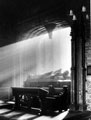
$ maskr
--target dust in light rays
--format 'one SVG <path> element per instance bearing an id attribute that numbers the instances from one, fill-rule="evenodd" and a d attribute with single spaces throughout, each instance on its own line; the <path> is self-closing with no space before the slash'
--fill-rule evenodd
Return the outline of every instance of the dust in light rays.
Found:
<path id="1" fill-rule="evenodd" d="M 19 43 L 20 44 L 17 44 L 20 49 L 20 54 L 21 56 L 25 54 L 24 53 L 25 51 L 30 53 L 30 56 L 34 57 L 35 59 L 36 66 L 34 67 L 36 68 L 34 72 L 36 74 L 41 74 L 43 71 L 43 73 L 59 69 L 60 68 L 62 68 L 63 72 L 65 70 L 70 70 L 71 64 L 71 42 L 70 31 L 71 31 L 70 27 L 62 29 L 61 30 L 59 29 L 55 31 L 53 31 L 53 34 L 52 39 L 49 39 L 49 38 L 48 34 L 45 34 L 31 39 L 31 38 L 28 39 Z"/>
<path id="2" fill-rule="evenodd" d="M 29 38 L 26 40 L 21 41 L 4 47 L 0 48 L 0 81 L 3 80 L 7 80 L 5 79 L 11 78 L 15 81 L 13 83 L 15 86 L 20 85 L 21 85 L 25 79 L 26 79 L 28 74 L 32 74 L 36 75 L 46 73 L 48 72 L 57 70 L 61 68 L 62 70 L 63 71 L 68 70 L 70 73 L 71 63 L 71 42 L 70 31 L 71 31 L 70 27 L 65 28 L 53 31 L 52 38 L 50 40 L 48 34 L 41 35 L 37 37 L 31 38 Z"/>

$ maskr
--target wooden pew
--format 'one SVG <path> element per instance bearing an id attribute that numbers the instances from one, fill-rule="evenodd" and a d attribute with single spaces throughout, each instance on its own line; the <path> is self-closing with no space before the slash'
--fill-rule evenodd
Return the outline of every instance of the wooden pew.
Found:
<path id="1" fill-rule="evenodd" d="M 38 106 L 41 110 L 43 114 L 44 112 L 50 110 L 54 111 L 57 110 L 61 111 L 63 109 L 63 105 L 60 103 L 64 103 L 61 101 L 63 100 L 63 96 L 62 94 L 56 95 L 49 95 L 49 92 L 46 90 L 42 88 L 34 87 L 28 87 L 30 88 L 26 87 L 28 88 L 23 87 L 21 88 L 17 87 L 13 87 L 12 90 L 13 95 L 15 98 L 15 108 L 19 108 L 18 109 L 22 106 L 24 105 L 28 107 L 30 110 L 32 106 L 33 107 L 37 107 L 38 109 Z"/>

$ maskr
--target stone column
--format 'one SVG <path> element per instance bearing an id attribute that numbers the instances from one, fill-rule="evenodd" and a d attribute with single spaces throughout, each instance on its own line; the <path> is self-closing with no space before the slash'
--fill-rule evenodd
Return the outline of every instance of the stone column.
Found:
<path id="1" fill-rule="evenodd" d="M 71 37 L 72 35 L 72 88 L 71 86 L 72 92 L 72 97 L 71 101 L 73 105 L 73 108 L 71 109 L 78 110 L 84 110 L 85 106 L 84 108 L 85 104 L 85 35 L 83 31 L 82 33 L 82 29 L 84 32 L 83 24 L 79 23 L 82 21 L 79 22 L 78 20 L 74 20 L 76 21 L 73 21 L 72 30 Z"/>
<path id="2" fill-rule="evenodd" d="M 75 79 L 75 42 L 74 33 L 72 29 L 73 29 L 72 26 L 73 27 L 72 25 L 71 29 L 71 38 L 72 36 L 71 43 L 71 57 L 72 55 L 71 59 L 72 63 L 71 72 L 71 76 L 72 80 L 71 85 L 71 107 L 73 107 L 75 102 L 74 99 L 75 96 L 74 95 L 75 89 L 74 91 Z"/>

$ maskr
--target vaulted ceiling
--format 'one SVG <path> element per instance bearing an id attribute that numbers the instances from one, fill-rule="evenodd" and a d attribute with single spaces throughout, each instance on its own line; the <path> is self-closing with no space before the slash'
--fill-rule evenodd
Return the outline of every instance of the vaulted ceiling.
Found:
<path id="1" fill-rule="evenodd" d="M 90 10 L 90 0 L 0 0 L 0 47 L 16 42 L 21 38 L 25 35 L 23 34 L 29 33 L 29 36 L 33 36 L 38 35 L 45 31 L 44 25 L 47 23 L 55 23 L 57 27 L 65 27 L 70 25 L 70 21 L 69 14 L 70 9 L 72 9 L 73 10 L 75 14 L 79 14 L 80 9 L 81 11 L 81 6 L 85 5 L 87 9 L 87 13 L 89 14 Z"/>

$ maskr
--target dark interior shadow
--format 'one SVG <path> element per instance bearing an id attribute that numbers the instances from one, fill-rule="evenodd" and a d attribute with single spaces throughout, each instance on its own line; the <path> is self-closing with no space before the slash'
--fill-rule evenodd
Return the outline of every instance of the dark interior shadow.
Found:
<path id="1" fill-rule="evenodd" d="M 54 117 L 60 114 L 61 112 L 49 111 L 46 112 L 42 115 L 51 116 L 49 117 Z"/>

